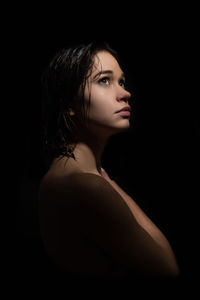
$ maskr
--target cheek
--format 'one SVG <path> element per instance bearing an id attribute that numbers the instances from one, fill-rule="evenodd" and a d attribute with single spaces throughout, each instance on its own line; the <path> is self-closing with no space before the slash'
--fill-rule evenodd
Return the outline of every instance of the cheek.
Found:
<path id="1" fill-rule="evenodd" d="M 112 93 L 109 93 L 109 92 L 102 89 L 97 91 L 93 90 L 91 94 L 90 112 L 90 116 L 91 118 L 102 119 L 109 117 L 113 110 L 113 97 Z"/>

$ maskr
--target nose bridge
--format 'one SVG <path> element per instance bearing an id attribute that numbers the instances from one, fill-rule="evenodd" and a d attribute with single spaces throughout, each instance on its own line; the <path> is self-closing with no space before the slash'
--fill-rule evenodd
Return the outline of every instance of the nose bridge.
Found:
<path id="1" fill-rule="evenodd" d="M 118 86 L 116 93 L 116 97 L 118 101 L 128 101 L 131 96 L 131 93 L 130 92 L 126 90 L 122 87 L 119 85 Z"/>

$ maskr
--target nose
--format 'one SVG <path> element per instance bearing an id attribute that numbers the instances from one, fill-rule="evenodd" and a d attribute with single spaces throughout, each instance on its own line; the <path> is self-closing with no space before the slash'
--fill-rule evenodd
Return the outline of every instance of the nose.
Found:
<path id="1" fill-rule="evenodd" d="M 117 101 L 121 101 L 128 102 L 129 98 L 130 100 L 131 94 L 131 93 L 123 88 L 121 86 L 120 89 L 118 92 L 117 97 Z"/>

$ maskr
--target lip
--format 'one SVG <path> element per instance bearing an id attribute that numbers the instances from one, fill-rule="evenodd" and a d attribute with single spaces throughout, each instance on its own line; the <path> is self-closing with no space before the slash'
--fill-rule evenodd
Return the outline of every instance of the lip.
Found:
<path id="1" fill-rule="evenodd" d="M 122 110 L 117 113 L 123 116 L 130 116 L 130 111 L 126 110 Z"/>
<path id="2" fill-rule="evenodd" d="M 130 106 L 126 106 L 124 107 L 120 110 L 115 113 L 118 113 L 123 116 L 130 116 L 131 107 Z"/>
<path id="3" fill-rule="evenodd" d="M 130 115 L 131 107 L 130 106 L 126 106 L 124 107 L 116 112 L 116 113 L 123 112 L 129 112 Z"/>

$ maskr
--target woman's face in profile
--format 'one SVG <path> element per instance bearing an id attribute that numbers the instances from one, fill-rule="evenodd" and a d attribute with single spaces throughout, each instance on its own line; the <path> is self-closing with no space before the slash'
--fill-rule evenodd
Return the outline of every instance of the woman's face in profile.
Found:
<path id="1" fill-rule="evenodd" d="M 89 99 L 89 95 L 91 95 L 90 105 L 88 117 L 90 126 L 94 126 L 94 128 L 101 128 L 107 130 L 110 134 L 122 131 L 130 126 L 129 122 L 130 116 L 129 111 L 116 113 L 123 108 L 129 106 L 128 101 L 131 95 L 128 91 L 125 90 L 125 79 L 122 71 L 117 61 L 110 53 L 105 51 L 100 51 L 102 52 L 98 52 L 94 58 L 94 63 L 91 76 L 89 77 L 88 82 L 85 89 L 85 100 L 88 101 Z"/>

